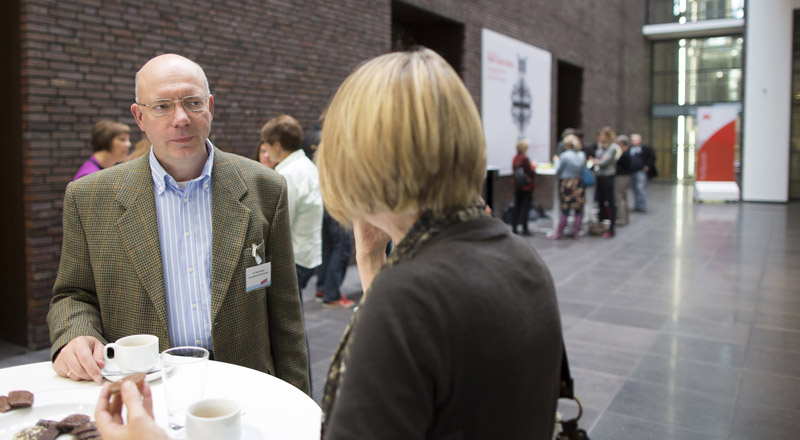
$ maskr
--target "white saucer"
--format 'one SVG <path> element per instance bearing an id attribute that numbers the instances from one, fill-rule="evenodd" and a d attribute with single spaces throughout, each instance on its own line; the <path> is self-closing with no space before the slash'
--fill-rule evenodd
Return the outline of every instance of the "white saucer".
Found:
<path id="1" fill-rule="evenodd" d="M 132 373 L 123 373 L 112 360 L 107 362 L 101 372 L 102 375 L 108 380 L 114 382 L 118 381 L 131 374 Z M 145 381 L 150 382 L 160 378 L 163 374 L 163 370 L 160 359 L 146 376 Z"/>

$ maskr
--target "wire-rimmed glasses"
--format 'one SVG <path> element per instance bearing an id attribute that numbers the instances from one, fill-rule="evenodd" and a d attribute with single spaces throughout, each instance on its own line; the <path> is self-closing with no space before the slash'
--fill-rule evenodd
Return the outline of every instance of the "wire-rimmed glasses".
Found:
<path id="1" fill-rule="evenodd" d="M 196 112 L 200 112 L 206 109 L 207 96 L 199 95 L 191 95 L 178 100 L 162 99 L 156 100 L 149 104 L 136 103 L 141 106 L 148 107 L 153 115 L 158 116 L 165 116 L 171 114 L 175 107 L 175 102 L 181 102 L 186 111 Z"/>

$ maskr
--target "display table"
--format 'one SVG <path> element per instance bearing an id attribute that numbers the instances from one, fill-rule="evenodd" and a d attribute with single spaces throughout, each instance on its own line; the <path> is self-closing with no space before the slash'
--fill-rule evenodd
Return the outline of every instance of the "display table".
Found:
<path id="1" fill-rule="evenodd" d="M 535 232 L 546 233 L 548 237 L 553 233 L 558 223 L 560 216 L 559 185 L 555 167 L 545 167 L 537 166 L 535 172 L 537 175 L 552 179 L 553 203 L 550 218 L 551 222 L 549 227 L 541 227 L 536 225 L 531 229 Z M 537 219 L 537 224 L 540 222 Z"/>
<path id="2" fill-rule="evenodd" d="M 242 440 L 275 438 L 280 439 L 320 439 L 321 409 L 311 398 L 293 386 L 272 376 L 250 369 L 221 362 L 209 361 L 205 398 L 223 397 L 232 399 L 240 404 L 242 411 Z M 94 421 L 94 412 L 101 385 L 91 382 L 77 382 L 57 376 L 50 361 L 2 369 L 0 369 L 0 395 L 6 395 L 9 391 L 24 389 L 34 393 L 34 404 L 32 408 L 13 410 L 0 416 L 0 440 L 11 439 L 14 433 L 27 426 L 33 426 L 39 418 L 58 419 L 72 413 L 79 412 L 90 415 Z M 165 428 L 167 417 L 163 385 L 160 378 L 150 382 L 152 389 L 156 422 Z"/>

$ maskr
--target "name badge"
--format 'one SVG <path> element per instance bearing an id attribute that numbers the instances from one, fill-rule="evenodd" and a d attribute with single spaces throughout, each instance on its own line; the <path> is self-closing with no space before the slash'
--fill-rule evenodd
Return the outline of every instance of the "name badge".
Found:
<path id="1" fill-rule="evenodd" d="M 246 271 L 246 291 L 250 292 L 254 290 L 271 286 L 271 262 L 266 262 L 266 263 L 247 268 Z"/>

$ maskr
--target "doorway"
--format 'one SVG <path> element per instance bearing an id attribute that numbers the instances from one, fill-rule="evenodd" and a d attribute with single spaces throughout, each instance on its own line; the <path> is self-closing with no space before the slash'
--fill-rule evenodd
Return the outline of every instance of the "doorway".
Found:
<path id="1" fill-rule="evenodd" d="M 580 67 L 565 61 L 559 60 L 557 64 L 557 100 L 556 133 L 560 141 L 561 134 L 565 129 L 570 128 L 581 129 L 582 123 L 582 101 L 583 69 Z"/>
<path id="2" fill-rule="evenodd" d="M 464 24 L 455 21 L 400 1 L 395 0 L 391 2 L 392 23 L 391 36 L 393 50 L 403 50 L 418 46 L 424 46 L 438 53 L 449 63 L 461 77 L 463 69 L 462 64 L 464 45 Z"/>
<path id="3" fill-rule="evenodd" d="M 4 135 L 4 157 L 0 164 L 0 204 L 5 212 L 0 218 L 0 290 L 4 303 L 0 309 L 0 340 L 28 347 L 27 320 L 27 294 L 25 276 L 25 243 L 23 189 L 23 146 L 22 121 L 20 0 L 3 1 L 0 10 L 0 39 L 5 42 L 0 48 L 0 57 L 4 62 L 4 67 L 0 72 L 0 100 L 3 104 L 3 113 L 0 119 L 0 130 Z"/>

